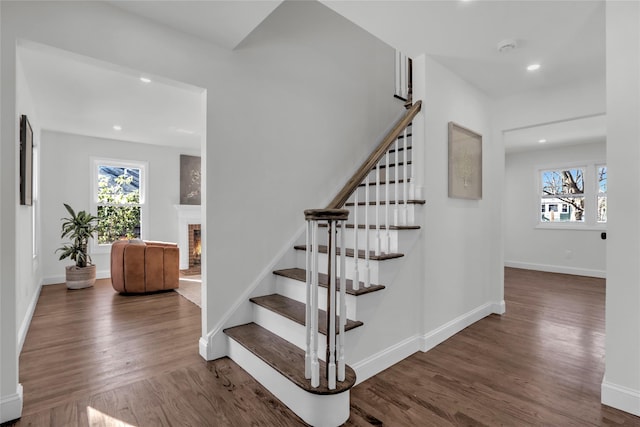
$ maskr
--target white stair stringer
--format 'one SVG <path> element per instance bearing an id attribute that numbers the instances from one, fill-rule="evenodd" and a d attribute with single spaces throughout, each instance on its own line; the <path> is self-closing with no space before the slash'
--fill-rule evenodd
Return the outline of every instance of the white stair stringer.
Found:
<path id="1" fill-rule="evenodd" d="M 341 425 L 348 420 L 350 409 L 350 395 L 349 390 L 336 394 L 324 395 L 307 392 L 293 383 L 232 338 L 228 338 L 228 349 L 229 357 L 233 360 L 307 423 L 316 427 L 333 427 Z"/>

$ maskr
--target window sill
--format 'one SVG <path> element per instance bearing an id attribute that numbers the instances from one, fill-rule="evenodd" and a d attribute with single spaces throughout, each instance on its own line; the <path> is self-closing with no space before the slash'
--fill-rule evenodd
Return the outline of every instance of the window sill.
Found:
<path id="1" fill-rule="evenodd" d="M 537 229 L 558 230 L 564 230 L 587 231 L 607 231 L 606 224 L 596 225 L 579 224 L 561 223 L 539 223 L 533 228 Z"/>

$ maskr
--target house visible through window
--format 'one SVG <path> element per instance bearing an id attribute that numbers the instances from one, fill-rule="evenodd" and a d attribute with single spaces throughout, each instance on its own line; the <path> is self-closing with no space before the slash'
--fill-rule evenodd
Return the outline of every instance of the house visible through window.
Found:
<path id="1" fill-rule="evenodd" d="M 580 222 L 584 221 L 584 169 L 580 168 L 569 169 L 550 170 L 542 171 L 541 174 L 541 203 L 549 205 L 549 213 L 541 215 L 541 221 L 546 222 Z M 558 212 L 558 205 L 568 205 L 562 208 L 562 212 Z"/>
<path id="2" fill-rule="evenodd" d="M 607 223 L 607 166 L 590 164 L 582 167 L 572 167 L 542 170 L 540 172 L 540 191 L 539 195 L 540 199 L 541 211 L 539 222 L 542 224 L 559 223 L 595 225 Z"/>
<path id="3" fill-rule="evenodd" d="M 95 178 L 94 183 L 94 197 L 98 222 L 97 244 L 101 245 L 110 244 L 117 240 L 138 238 L 142 237 L 143 219 L 142 213 L 145 206 L 144 189 L 145 165 L 140 163 L 103 160 L 95 160 L 94 165 Z"/>

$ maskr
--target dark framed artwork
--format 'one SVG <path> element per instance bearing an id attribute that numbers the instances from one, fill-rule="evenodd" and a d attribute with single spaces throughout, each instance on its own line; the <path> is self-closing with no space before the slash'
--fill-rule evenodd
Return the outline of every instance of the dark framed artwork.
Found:
<path id="1" fill-rule="evenodd" d="M 180 155 L 180 204 L 187 205 L 201 205 L 201 157 L 197 156 L 184 155 Z"/>
<path id="2" fill-rule="evenodd" d="M 453 122 L 449 122 L 448 129 L 449 165 L 448 188 L 448 195 L 452 198 L 458 198 L 478 200 L 482 199 L 482 136 Z"/>
<path id="3" fill-rule="evenodd" d="M 20 121 L 20 204 L 23 205 L 31 206 L 33 202 L 33 131 L 26 115 L 22 115 Z"/>

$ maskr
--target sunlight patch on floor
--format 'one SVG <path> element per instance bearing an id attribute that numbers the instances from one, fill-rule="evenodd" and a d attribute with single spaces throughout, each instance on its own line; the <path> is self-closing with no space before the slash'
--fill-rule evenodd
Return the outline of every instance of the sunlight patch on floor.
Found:
<path id="1" fill-rule="evenodd" d="M 88 425 L 92 426 L 117 427 L 137 427 L 134 425 L 132 425 L 112 417 L 99 411 L 96 409 L 89 406 L 87 408 Z"/>

